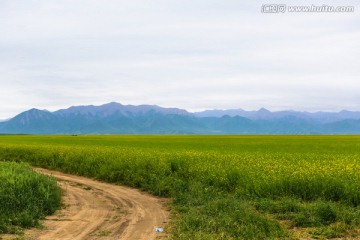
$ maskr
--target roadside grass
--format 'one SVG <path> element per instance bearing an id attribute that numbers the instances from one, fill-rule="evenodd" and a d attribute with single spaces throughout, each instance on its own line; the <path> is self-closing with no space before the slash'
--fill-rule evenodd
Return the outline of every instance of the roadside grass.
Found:
<path id="1" fill-rule="evenodd" d="M 354 207 L 338 202 L 319 200 L 309 202 L 305 202 L 300 199 L 296 199 L 288 197 L 276 200 L 264 199 L 260 199 L 253 202 L 256 209 L 265 214 L 269 214 L 272 218 L 284 223 L 287 229 L 300 232 L 306 230 L 310 233 L 312 237 L 319 238 L 324 238 L 328 239 L 344 237 L 353 237 L 358 236 L 358 232 L 360 223 L 360 207 Z"/>
<path id="2" fill-rule="evenodd" d="M 306 236 L 313 238 L 341 238 L 359 236 L 360 222 L 360 140 L 360 136 L 80 136 L 76 137 L 62 136 L 0 136 L 0 159 L 18 162 L 27 162 L 33 165 L 135 187 L 156 195 L 172 198 L 173 218 L 169 230 L 173 239 L 297 239 Z"/>
<path id="3" fill-rule="evenodd" d="M 5 162 L 0 162 L 0 233 L 6 233 L 19 234 L 22 230 L 22 228 L 27 228 L 37 226 L 40 219 L 52 213 L 60 207 L 60 202 L 61 192 L 55 180 L 47 176 L 34 172 L 29 165 L 25 163 Z"/>

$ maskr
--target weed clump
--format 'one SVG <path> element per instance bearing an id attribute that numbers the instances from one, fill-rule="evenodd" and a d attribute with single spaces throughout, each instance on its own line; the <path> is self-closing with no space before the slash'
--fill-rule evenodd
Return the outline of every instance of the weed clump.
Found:
<path id="1" fill-rule="evenodd" d="M 28 228 L 38 225 L 38 220 L 52 213 L 60 207 L 61 192 L 56 182 L 53 178 L 40 174 L 32 170 L 28 164 L 11 162 L 0 162 L 0 233 L 16 233 L 20 231 L 20 228 Z"/>

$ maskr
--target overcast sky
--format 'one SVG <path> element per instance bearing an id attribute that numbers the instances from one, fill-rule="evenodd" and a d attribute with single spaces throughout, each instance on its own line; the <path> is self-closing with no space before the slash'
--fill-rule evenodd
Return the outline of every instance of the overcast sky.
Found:
<path id="1" fill-rule="evenodd" d="M 212 0 L 58 0 L 0 0 L 0 119 L 6 119 L 30 108 L 47 109 L 51 111 L 75 105 L 98 105 L 113 101 L 125 104 L 154 104 L 166 107 L 176 107 L 190 110 L 242 108 L 249 111 L 264 107 L 270 110 L 283 110 L 288 109 L 312 111 L 337 111 L 344 109 L 360 111 L 360 1 L 268 1 Z M 261 13 L 262 4 L 284 2 L 290 5 L 308 5 L 355 6 L 354 13 Z"/>

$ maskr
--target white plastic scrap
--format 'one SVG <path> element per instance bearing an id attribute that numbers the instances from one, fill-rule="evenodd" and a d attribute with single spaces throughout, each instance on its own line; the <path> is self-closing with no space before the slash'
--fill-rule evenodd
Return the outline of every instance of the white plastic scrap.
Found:
<path id="1" fill-rule="evenodd" d="M 163 228 L 155 228 L 154 231 L 157 232 L 163 232 Z"/>

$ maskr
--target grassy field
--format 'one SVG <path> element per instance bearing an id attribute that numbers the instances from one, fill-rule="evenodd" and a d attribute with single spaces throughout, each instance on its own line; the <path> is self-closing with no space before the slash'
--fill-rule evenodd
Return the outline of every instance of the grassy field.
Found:
<path id="1" fill-rule="evenodd" d="M 76 136 L 0 136 L 0 160 L 7 161 L 29 162 L 34 165 L 123 184 L 141 189 L 154 194 L 173 198 L 173 219 L 169 230 L 173 239 L 296 239 L 301 237 L 328 238 L 360 236 L 360 136 L 354 136 Z"/>
<path id="2" fill-rule="evenodd" d="M 47 176 L 42 175 L 33 171 L 29 165 L 23 163 L 21 164 L 12 162 L 0 162 L 0 233 L 18 233 L 23 228 L 38 226 L 38 220 L 52 213 L 60 207 L 60 202 L 61 192 L 55 180 Z"/>

